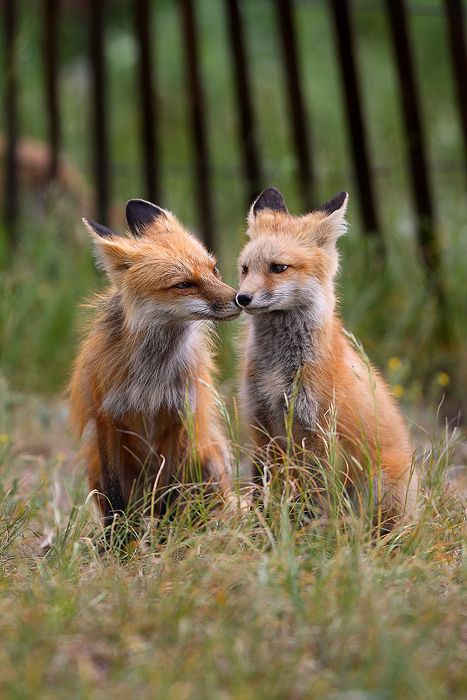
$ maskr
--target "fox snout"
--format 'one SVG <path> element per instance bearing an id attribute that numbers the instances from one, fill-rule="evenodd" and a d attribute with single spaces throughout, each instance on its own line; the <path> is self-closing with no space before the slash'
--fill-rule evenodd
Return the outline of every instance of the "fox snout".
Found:
<path id="1" fill-rule="evenodd" d="M 247 314 L 260 313 L 270 309 L 271 303 L 273 300 L 273 295 L 265 289 L 261 289 L 248 291 L 244 291 L 240 288 L 235 298 L 236 303 L 240 309 L 244 310 Z"/>
<path id="2" fill-rule="evenodd" d="M 221 290 L 216 284 L 216 290 L 212 290 L 211 299 L 211 309 L 214 317 L 218 320 L 228 320 L 236 318 L 240 315 L 241 311 L 236 302 L 236 290 L 223 282 L 220 282 Z"/>
<path id="3" fill-rule="evenodd" d="M 255 313 L 260 313 L 269 309 L 270 305 L 273 300 L 274 294 L 268 287 L 265 280 L 259 275 L 250 274 L 247 279 L 242 280 L 236 295 L 235 301 L 238 306 L 248 314 Z"/>

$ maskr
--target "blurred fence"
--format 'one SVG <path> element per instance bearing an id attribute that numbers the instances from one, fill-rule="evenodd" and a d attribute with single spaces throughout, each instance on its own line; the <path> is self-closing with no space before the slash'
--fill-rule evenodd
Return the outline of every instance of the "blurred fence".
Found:
<path id="1" fill-rule="evenodd" d="M 404 0 L 381 0 L 378 4 L 386 14 L 400 93 L 400 107 L 405 131 L 407 164 L 410 171 L 414 207 L 417 215 L 418 242 L 421 256 L 429 270 L 436 272 L 438 267 L 438 250 L 433 199 L 408 21 L 410 8 Z M 328 0 L 324 5 L 328 7 L 335 37 L 335 54 L 341 75 L 343 102 L 364 227 L 368 235 L 380 237 L 380 218 L 367 142 L 367 126 L 363 109 L 352 19 L 352 3 L 348 0 Z M 199 36 L 196 14 L 196 0 L 173 0 L 178 7 L 180 29 L 183 38 L 186 88 L 190 111 L 190 126 L 194 149 L 193 178 L 201 231 L 208 245 L 215 247 L 213 219 L 213 197 L 203 80 L 199 55 Z M 286 80 L 286 98 L 299 179 L 299 187 L 305 209 L 315 206 L 316 173 L 313 164 L 313 142 L 306 107 L 297 44 L 293 0 L 262 0 L 271 4 L 277 20 L 279 51 Z M 93 117 L 89 132 L 94 154 L 94 184 L 96 196 L 96 217 L 106 222 L 111 195 L 108 126 L 109 112 L 104 55 L 106 16 L 112 10 L 110 0 L 80 0 L 86 6 L 89 40 L 88 51 L 92 90 Z M 262 164 L 250 77 L 251 69 L 245 42 L 242 4 L 250 0 L 219 0 L 224 6 L 236 97 L 239 148 L 242 156 L 245 197 L 248 204 L 266 183 L 262 176 Z M 152 47 L 151 14 L 157 11 L 157 1 L 133 0 L 134 32 L 138 47 L 138 77 L 141 120 L 141 159 L 147 199 L 157 200 L 160 190 L 158 147 L 161 139 Z M 19 212 L 17 155 L 18 133 L 18 75 L 14 49 L 20 0 L 3 0 L 5 80 L 4 110 L 5 114 L 5 221 L 12 243 L 15 237 L 15 224 Z M 50 181 L 57 177 L 60 162 L 61 126 L 58 96 L 60 59 L 58 48 L 61 0 L 38 0 L 43 6 L 43 84 L 50 150 L 48 173 Z M 441 0 L 457 95 L 458 113 L 463 135 L 465 164 L 467 170 L 467 61 L 463 2 L 459 0 Z"/>

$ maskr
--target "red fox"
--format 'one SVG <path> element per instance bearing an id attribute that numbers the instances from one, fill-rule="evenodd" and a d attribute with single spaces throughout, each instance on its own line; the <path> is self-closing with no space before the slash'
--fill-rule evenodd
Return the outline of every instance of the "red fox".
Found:
<path id="1" fill-rule="evenodd" d="M 412 515 L 415 507 L 416 484 L 411 474 L 412 452 L 407 429 L 387 386 L 378 373 L 361 358 L 347 338 L 335 310 L 334 278 L 338 268 L 337 240 L 346 230 L 345 214 L 349 195 L 342 191 L 318 209 L 302 217 L 290 215 L 280 192 L 270 187 L 258 197 L 251 207 L 248 219 L 248 234 L 250 238 L 239 257 L 240 281 L 237 302 L 249 316 L 242 384 L 243 402 L 257 448 L 264 447 L 272 437 L 284 437 L 286 407 L 294 392 L 293 439 L 324 459 L 321 427 L 325 426 L 332 405 L 336 413 L 338 439 L 345 455 L 348 484 L 355 483 L 362 468 L 369 468 L 374 479 L 378 479 L 378 506 L 389 524 L 405 512 Z"/>
<path id="2" fill-rule="evenodd" d="M 97 316 L 76 360 L 70 387 L 72 424 L 80 436 L 89 423 L 85 450 L 90 488 L 97 490 L 100 510 L 105 524 L 111 522 L 115 513 L 125 510 L 128 504 L 141 498 L 143 485 L 149 485 L 158 495 L 183 477 L 188 460 L 196 460 L 201 478 L 223 492 L 229 492 L 230 466 L 226 439 L 221 429 L 212 388 L 213 364 L 209 321 L 234 319 L 241 313 L 235 301 L 236 291 L 222 281 L 214 257 L 181 225 L 173 214 L 143 200 L 133 199 L 126 204 L 128 236 L 124 237 L 97 223 L 83 218 L 94 242 L 98 262 L 110 279 L 110 288 L 95 301 Z M 155 512 L 161 514 L 165 508 L 163 498 L 157 498 Z M 192 436 L 187 424 L 188 415 L 192 424 Z"/>

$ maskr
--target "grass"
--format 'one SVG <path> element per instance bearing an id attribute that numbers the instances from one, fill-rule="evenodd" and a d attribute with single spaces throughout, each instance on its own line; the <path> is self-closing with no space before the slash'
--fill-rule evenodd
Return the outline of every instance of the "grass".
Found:
<path id="1" fill-rule="evenodd" d="M 457 446 L 451 432 L 436 429 L 432 435 L 418 429 L 448 390 L 451 416 L 465 400 L 467 316 L 465 278 L 467 209 L 453 87 L 440 0 L 412 2 L 411 22 L 438 217 L 450 344 L 438 338 L 439 313 L 417 253 L 397 89 L 386 24 L 379 5 L 356 1 L 353 15 L 371 155 L 387 253 L 385 262 L 362 231 L 328 13 L 324 2 L 295 2 L 296 21 L 320 200 L 344 188 L 351 192 L 350 233 L 342 242 L 342 266 L 338 284 L 343 319 L 387 377 L 413 423 L 422 475 L 420 523 L 388 537 L 372 538 L 368 515 L 357 515 L 339 490 L 334 488 L 329 517 L 308 521 L 295 516 L 300 505 L 279 480 L 271 483 L 264 508 L 243 516 L 214 517 L 215 504 L 192 493 L 189 506 L 175 522 L 148 523 L 136 545 L 124 546 L 117 532 L 106 546 L 83 482 L 84 469 L 70 445 L 62 393 L 78 343 L 81 314 L 78 304 L 103 284 L 93 267 L 88 243 L 76 204 L 52 191 L 45 202 L 23 189 L 19 245 L 12 258 L 6 254 L 6 233 L 0 229 L 0 694 L 1 698 L 100 698 L 237 699 L 261 698 L 369 700 L 464 698 L 467 694 L 465 659 L 467 655 L 464 512 L 461 499 L 444 488 L 453 466 L 465 464 L 465 447 Z M 240 169 L 235 106 L 222 2 L 199 0 L 196 4 L 206 101 L 219 258 L 226 281 L 236 284 L 235 259 L 242 245 L 246 205 Z M 158 39 L 154 46 L 161 123 L 162 204 L 196 230 L 197 220 L 190 167 L 192 151 L 176 3 L 160 1 L 153 16 Z M 265 180 L 282 188 L 292 211 L 300 211 L 296 165 L 287 115 L 272 3 L 242 3 Z M 106 34 L 112 199 L 119 209 L 126 199 L 144 194 L 140 163 L 136 49 L 132 35 L 131 3 L 114 0 Z M 87 121 L 92 107 L 85 65 L 86 27 L 71 6 L 62 8 L 61 91 L 64 153 L 90 183 L 92 155 Z M 42 90 L 39 7 L 23 4 L 18 45 L 21 134 L 41 140 L 46 136 Z M 220 359 L 224 394 L 232 395 L 237 363 L 235 345 L 241 321 L 222 325 Z M 224 412 L 233 442 L 238 440 L 235 418 Z M 246 448 L 235 447 L 240 460 Z"/>
<path id="2" fill-rule="evenodd" d="M 425 442 L 418 459 L 424 475 L 420 498 L 421 515 L 418 526 L 401 528 L 389 536 L 372 538 L 369 522 L 348 509 L 341 493 L 327 516 L 309 521 L 290 516 L 297 502 L 278 480 L 270 485 L 267 503 L 248 514 L 216 517 L 193 496 L 175 521 L 148 522 L 139 540 L 124 545 L 116 535 L 106 545 L 73 456 L 63 436 L 63 413 L 59 405 L 40 416 L 36 404 L 3 388 L 0 484 L 0 620 L 1 696 L 5 698 L 125 698 L 130 694 L 144 698 L 407 698 L 463 698 L 467 689 L 465 622 L 467 592 L 462 548 L 464 544 L 462 503 L 443 486 L 452 461 L 456 438 L 447 432 Z M 39 542 L 47 540 L 50 548 L 40 549 Z"/>

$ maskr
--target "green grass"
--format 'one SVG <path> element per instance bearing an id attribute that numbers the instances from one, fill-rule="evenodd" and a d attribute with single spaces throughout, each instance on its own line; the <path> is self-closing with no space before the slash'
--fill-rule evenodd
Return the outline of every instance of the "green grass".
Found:
<path id="1" fill-rule="evenodd" d="M 388 537 L 375 537 L 367 520 L 351 511 L 338 493 L 327 516 L 308 521 L 291 516 L 298 503 L 284 483 L 273 481 L 264 507 L 247 514 L 216 517 L 193 496 L 175 521 L 147 522 L 138 540 L 123 545 L 116 533 L 106 545 L 87 495 L 76 459 L 63 444 L 63 416 L 59 406 L 49 412 L 3 388 L 0 484 L 0 656 L 1 660 L 0 693 L 3 698 L 94 698 L 134 696 L 144 698 L 385 698 L 389 700 L 463 698 L 467 689 L 465 623 L 466 589 L 462 508 L 460 501 L 443 487 L 455 445 L 452 438 L 438 434 L 433 444 L 427 440 L 418 462 L 423 468 L 419 525 L 401 528 Z M 38 547 L 43 539 L 53 543 L 48 550 Z"/>

